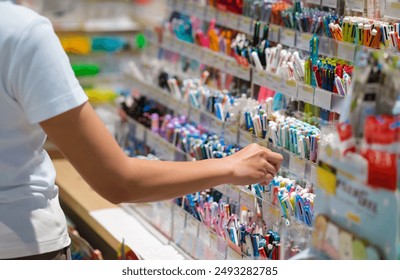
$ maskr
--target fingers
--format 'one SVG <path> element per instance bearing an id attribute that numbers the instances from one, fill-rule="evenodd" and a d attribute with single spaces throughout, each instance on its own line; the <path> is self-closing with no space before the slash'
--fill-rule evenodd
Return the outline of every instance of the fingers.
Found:
<path id="1" fill-rule="evenodd" d="M 269 173 L 268 173 L 265 178 L 266 179 L 258 184 L 265 186 L 268 186 L 273 179 L 274 177 L 274 175 L 273 175 Z"/>
<path id="2" fill-rule="evenodd" d="M 267 173 L 269 173 L 273 175 L 274 177 L 278 172 L 279 170 L 280 169 L 275 166 L 277 165 L 274 165 L 267 161 L 265 165 Z"/>
<path id="3" fill-rule="evenodd" d="M 283 156 L 281 154 L 273 152 L 267 148 L 263 147 L 262 147 L 266 153 L 265 152 L 265 156 L 268 161 L 269 162 L 275 165 L 279 171 L 279 169 L 283 160 Z"/>

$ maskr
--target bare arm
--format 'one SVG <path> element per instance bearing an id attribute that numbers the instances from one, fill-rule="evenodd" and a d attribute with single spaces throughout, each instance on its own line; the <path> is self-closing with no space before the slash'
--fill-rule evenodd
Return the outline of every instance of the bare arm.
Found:
<path id="1" fill-rule="evenodd" d="M 222 159 L 214 159 L 192 162 L 149 161 L 131 158 L 125 155 L 105 126 L 98 117 L 89 103 L 85 104 L 48 120 L 41 122 L 40 125 L 52 141 L 66 157 L 92 188 L 102 196 L 113 203 L 130 202 L 143 202 L 170 199 L 225 183 L 241 184 L 266 183 L 270 181 L 279 169 L 283 157 L 267 149 L 254 144 L 247 147 L 232 156 Z"/>

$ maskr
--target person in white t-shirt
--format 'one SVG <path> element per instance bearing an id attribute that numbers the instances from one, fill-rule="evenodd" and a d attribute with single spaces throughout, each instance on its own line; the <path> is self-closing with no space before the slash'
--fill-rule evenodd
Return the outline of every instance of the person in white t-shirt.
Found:
<path id="1" fill-rule="evenodd" d="M 70 244 L 65 217 L 59 204 L 58 189 L 55 183 L 55 170 L 49 157 L 43 147 L 46 137 L 50 138 L 86 181 L 95 191 L 109 201 L 116 204 L 124 202 L 144 202 L 170 199 L 225 183 L 239 184 L 268 183 L 278 171 L 282 160 L 282 156 L 255 144 L 250 145 L 233 155 L 223 159 L 213 159 L 195 162 L 182 162 L 150 161 L 131 158 L 125 155 L 105 126 L 97 116 L 73 73 L 67 56 L 62 48 L 49 20 L 24 7 L 7 2 L 0 2 L 0 207 L 0 259 L 68 259 L 67 249 Z"/>

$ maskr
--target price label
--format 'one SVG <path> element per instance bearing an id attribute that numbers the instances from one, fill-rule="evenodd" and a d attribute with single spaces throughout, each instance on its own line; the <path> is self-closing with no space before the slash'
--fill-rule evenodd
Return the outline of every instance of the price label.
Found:
<path id="1" fill-rule="evenodd" d="M 214 53 L 213 64 L 212 63 L 213 67 L 214 67 L 223 71 L 225 71 L 226 65 L 226 59 L 223 55 L 216 53 Z"/>
<path id="2" fill-rule="evenodd" d="M 238 30 L 239 23 L 240 17 L 239 15 L 234 13 L 230 13 L 230 20 L 228 24 L 228 27 L 234 30 Z"/>
<path id="3" fill-rule="evenodd" d="M 254 84 L 266 87 L 267 85 L 267 73 L 263 70 L 255 70 L 254 74 L 253 79 Z"/>
<path id="4" fill-rule="evenodd" d="M 227 60 L 226 67 L 226 72 L 236 77 L 238 77 L 244 80 L 249 81 L 250 81 L 250 67 L 245 67 L 237 63 L 236 60 L 232 59 L 231 60 Z"/>
<path id="5" fill-rule="evenodd" d="M 192 121 L 196 123 L 196 124 L 200 124 L 201 122 L 201 110 L 197 108 L 191 107 L 190 111 L 190 115 L 189 116 L 191 120 Z"/>
<path id="6" fill-rule="evenodd" d="M 281 92 L 282 77 L 276 75 L 272 73 L 268 73 L 267 78 L 266 76 L 267 82 L 268 88 L 269 88 L 275 91 L 280 92 Z"/>
<path id="7" fill-rule="evenodd" d="M 312 104 L 314 103 L 314 89 L 312 86 L 304 84 L 299 84 L 298 89 L 298 99 L 302 100 L 303 101 Z"/>
<path id="8" fill-rule="evenodd" d="M 239 131 L 239 146 L 244 147 L 245 147 L 250 144 L 254 142 L 254 139 L 253 134 L 245 130 L 241 129 Z"/>
<path id="9" fill-rule="evenodd" d="M 306 165 L 306 161 L 300 158 L 293 155 L 291 155 L 290 158 L 289 166 L 289 170 L 295 174 L 297 174 L 303 177 L 304 177 Z"/>
<path id="10" fill-rule="evenodd" d="M 193 59 L 197 60 L 198 61 L 202 61 L 203 59 L 203 49 L 200 47 L 196 45 L 192 44 L 187 44 L 191 46 L 191 48 L 189 49 L 191 52 L 188 56 Z"/>
<path id="11" fill-rule="evenodd" d="M 337 42 L 338 44 L 336 57 L 347 61 L 352 62 L 354 61 L 355 53 L 355 45 L 343 42 Z"/>
<path id="12" fill-rule="evenodd" d="M 346 4 L 348 9 L 352 11 L 355 11 L 364 12 L 365 6 L 365 1 L 363 0 L 346 0 Z"/>
<path id="13" fill-rule="evenodd" d="M 201 6 L 197 4 L 194 4 L 195 8 L 195 11 L 194 9 L 193 13 L 197 18 L 201 19 L 205 19 L 206 9 L 206 7 L 205 6 Z"/>
<path id="14" fill-rule="evenodd" d="M 286 80 L 282 79 L 281 90 L 281 92 L 287 96 L 297 98 L 297 82 L 294 80 Z"/>
<path id="15" fill-rule="evenodd" d="M 252 25 L 253 21 L 251 18 L 244 16 L 238 16 L 238 28 L 237 26 L 238 31 L 242 32 L 246 34 L 251 34 Z"/>
<path id="16" fill-rule="evenodd" d="M 296 33 L 294 30 L 286 28 L 284 28 L 281 33 L 280 36 L 280 43 L 287 46 L 291 47 L 295 47 Z"/>
<path id="17" fill-rule="evenodd" d="M 194 3 L 190 1 L 185 1 L 187 2 L 185 11 L 184 12 L 188 15 L 193 15 L 195 12 L 197 7 L 195 6 L 198 6 Z"/>
<path id="18" fill-rule="evenodd" d="M 204 50 L 203 55 L 203 60 L 205 64 L 210 66 L 214 66 L 215 62 L 214 60 L 215 58 L 215 54 L 211 51 L 207 49 L 202 49 Z"/>
<path id="19" fill-rule="evenodd" d="M 320 5 L 321 4 L 321 0 L 306 0 L 306 3 L 317 5 Z"/>
<path id="20" fill-rule="evenodd" d="M 396 19 L 400 19 L 400 3 L 398 2 L 390 2 L 386 0 L 386 4 L 385 15 L 387 17 Z M 398 30 L 397 32 L 399 32 Z"/>
<path id="21" fill-rule="evenodd" d="M 270 24 L 268 36 L 268 39 L 273 42 L 278 43 L 279 41 L 280 30 L 280 26 L 274 24 Z"/>
<path id="22" fill-rule="evenodd" d="M 233 249 L 229 247 L 227 249 L 227 260 L 242 260 L 242 255 L 237 252 Z"/>
<path id="23" fill-rule="evenodd" d="M 154 43 L 158 43 L 158 41 L 157 34 L 154 32 L 150 30 L 145 30 L 145 36 L 149 42 Z"/>
<path id="24" fill-rule="evenodd" d="M 226 123 L 224 127 L 224 141 L 230 144 L 237 144 L 238 142 L 238 128 L 237 123 L 233 123 L 229 122 L 230 123 Z"/>
<path id="25" fill-rule="evenodd" d="M 210 116 L 209 121 L 209 128 L 210 132 L 214 133 L 218 135 L 222 135 L 223 131 L 223 122 L 217 118 L 213 116 Z"/>
<path id="26" fill-rule="evenodd" d="M 218 16 L 217 14 L 218 22 L 219 24 L 223 26 L 230 27 L 231 13 L 229 12 L 222 11 L 218 11 Z"/>
<path id="27" fill-rule="evenodd" d="M 187 1 L 183 0 L 176 0 L 176 2 L 175 6 L 176 10 L 181 11 L 185 11 L 186 9 Z"/>
<path id="28" fill-rule="evenodd" d="M 311 33 L 300 32 L 297 34 L 296 41 L 296 46 L 297 48 L 305 51 L 309 51 L 310 47 L 310 40 L 311 40 L 313 36 Z"/>
<path id="29" fill-rule="evenodd" d="M 243 190 L 242 191 L 240 197 L 240 204 L 248 209 L 248 210 L 253 211 L 255 210 L 255 197 L 254 195 L 247 192 Z"/>
<path id="30" fill-rule="evenodd" d="M 208 5 L 207 7 L 206 5 L 206 12 L 205 17 L 207 21 L 210 21 L 214 19 L 217 19 L 217 10 L 212 6 Z"/>
<path id="31" fill-rule="evenodd" d="M 331 110 L 331 107 L 332 93 L 328 91 L 319 88 L 315 88 L 314 102 L 314 106 L 315 105 L 322 108 L 327 110 Z"/>
<path id="32" fill-rule="evenodd" d="M 338 5 L 337 0 L 322 0 L 322 6 L 334 8 L 337 8 Z"/>
<path id="33" fill-rule="evenodd" d="M 174 8 L 176 7 L 176 0 L 167 0 L 167 6 Z"/>

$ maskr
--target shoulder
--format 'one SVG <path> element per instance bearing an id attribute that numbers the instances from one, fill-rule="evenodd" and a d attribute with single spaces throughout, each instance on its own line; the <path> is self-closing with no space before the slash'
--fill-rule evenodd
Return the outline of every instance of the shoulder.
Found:
<path id="1" fill-rule="evenodd" d="M 0 40 L 5 41 L 12 44 L 12 41 L 19 41 L 20 37 L 27 33 L 31 28 L 44 25 L 51 26 L 50 21 L 46 18 L 29 9 L 19 5 L 16 5 L 12 3 L 7 1 L 3 2 L 0 1 Z"/>

